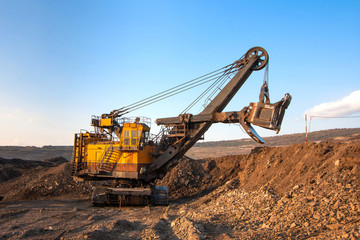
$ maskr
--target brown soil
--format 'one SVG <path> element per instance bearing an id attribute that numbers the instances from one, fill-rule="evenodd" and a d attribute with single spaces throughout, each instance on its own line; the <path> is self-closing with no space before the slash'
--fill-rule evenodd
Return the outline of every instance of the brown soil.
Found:
<path id="1" fill-rule="evenodd" d="M 70 200 L 80 198 L 91 191 L 92 187 L 90 183 L 75 184 L 71 179 L 69 165 L 65 164 L 50 168 L 30 169 L 23 172 L 21 176 L 7 181 L 0 184 L 0 191 L 5 197 L 4 202 L 0 203 L 0 239 L 16 239 L 20 238 L 35 239 L 84 239 L 216 239 L 360 239 L 360 139 L 334 139 L 317 143 L 298 144 L 287 147 L 268 147 L 256 148 L 249 154 L 197 160 L 185 158 L 172 169 L 156 184 L 168 186 L 171 199 L 169 207 L 93 208 L 88 200 Z M 31 201 L 27 199 L 44 199 Z"/>
<path id="2" fill-rule="evenodd" d="M 251 152 L 251 150 L 255 147 L 255 143 L 253 146 L 245 145 L 247 146 L 222 147 L 194 147 L 189 150 L 186 155 L 189 157 L 196 159 L 210 158 L 219 157 L 226 155 L 236 155 L 247 154 Z"/>
<path id="3" fill-rule="evenodd" d="M 41 161 L 31 161 L 19 159 L 5 159 L 0 157 L 0 183 L 7 181 L 7 180 L 21 176 L 24 170 L 36 168 L 40 169 L 42 168 L 46 168 L 56 166 L 63 163 L 68 162 L 67 160 L 61 157 L 58 157 Z"/>
<path id="4" fill-rule="evenodd" d="M 38 199 L 42 199 L 58 197 L 70 196 L 74 198 L 84 197 L 88 198 L 93 189 L 93 184 L 90 182 L 74 182 L 71 176 L 70 164 L 66 159 L 64 164 L 58 158 L 47 160 L 44 164 L 34 161 L 25 161 L 27 168 L 20 170 L 19 166 L 7 166 L 7 169 L 14 171 L 17 169 L 16 174 L 12 174 L 9 180 L 0 184 L 0 196 L 4 196 L 3 201 L 27 200 Z"/>

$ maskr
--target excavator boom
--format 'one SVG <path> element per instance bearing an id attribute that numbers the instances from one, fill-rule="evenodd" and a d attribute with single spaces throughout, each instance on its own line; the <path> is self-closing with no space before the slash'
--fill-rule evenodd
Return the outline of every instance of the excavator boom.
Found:
<path id="1" fill-rule="evenodd" d="M 264 143 L 264 141 L 256 132 L 252 127 L 250 123 L 273 130 L 279 131 L 284 113 L 291 100 L 291 96 L 287 93 L 286 97 L 276 104 L 254 103 L 238 112 L 222 113 L 224 109 L 248 78 L 253 71 L 257 71 L 263 69 L 268 63 L 269 55 L 262 47 L 254 47 L 247 51 L 243 58 L 235 62 L 234 67 L 239 70 L 235 75 L 213 100 L 209 103 L 201 113 L 197 115 L 185 114 L 178 117 L 157 119 L 156 122 L 159 125 L 163 125 L 174 130 L 180 129 L 181 133 L 168 135 L 175 143 L 171 145 L 150 165 L 149 170 L 154 171 L 161 168 L 170 161 L 174 159 L 179 159 L 200 139 L 213 123 L 219 122 L 226 123 L 240 123 L 247 133 L 256 141 L 260 143 Z"/>
<path id="2" fill-rule="evenodd" d="M 224 87 L 218 87 L 219 91 L 218 95 L 211 94 L 203 111 L 195 116 L 186 112 L 188 108 L 181 114 L 175 117 L 157 119 L 156 124 L 162 126 L 161 132 L 154 138 L 150 138 L 150 131 L 151 123 L 150 119 L 144 117 L 130 118 L 124 117 L 132 110 L 136 110 L 151 103 L 164 99 L 173 94 L 182 92 L 184 88 L 180 85 L 122 108 L 114 110 L 107 114 L 103 114 L 99 117 L 93 116 L 91 122 L 95 129 L 94 133 L 82 132 L 75 135 L 72 173 L 74 178 L 82 180 L 108 180 L 112 182 L 110 186 L 105 186 L 95 189 L 92 197 L 94 205 L 115 204 L 121 205 L 136 204 L 141 205 L 150 203 L 162 205 L 167 203 L 167 187 L 154 186 L 154 180 L 163 177 L 172 165 L 182 157 L 197 141 L 201 139 L 213 123 L 239 123 L 254 140 L 260 143 L 264 143 L 263 139 L 257 134 L 251 124 L 279 132 L 285 111 L 292 100 L 290 94 L 285 94 L 284 98 L 275 103 L 270 104 L 267 82 L 262 86 L 259 101 L 237 111 L 223 112 L 228 104 L 253 72 L 260 70 L 267 66 L 269 58 L 268 54 L 262 47 L 254 47 L 247 51 L 242 58 L 227 66 L 201 77 L 185 83 L 185 89 L 189 89 L 214 79 L 222 84 L 228 81 Z"/>

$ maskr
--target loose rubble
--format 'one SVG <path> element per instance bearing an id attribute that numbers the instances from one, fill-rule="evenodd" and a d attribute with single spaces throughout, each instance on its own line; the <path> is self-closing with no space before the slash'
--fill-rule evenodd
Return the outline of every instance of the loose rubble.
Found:
<path id="1" fill-rule="evenodd" d="M 317 143 L 298 144 L 287 147 L 268 147 L 256 148 L 249 154 L 197 160 L 186 158 L 169 171 L 163 179 L 157 181 L 158 185 L 168 186 L 171 199 L 169 207 L 156 206 L 121 208 L 93 208 L 88 200 L 70 200 L 90 193 L 93 186 L 89 183 L 78 183 L 72 182 L 69 163 L 55 167 L 27 170 L 21 176 L 7 181 L 0 184 L 0 191 L 6 195 L 4 201 L 0 203 L 0 239 L 55 239 L 185 239 L 360 239 L 360 139 L 355 137 L 346 141 L 324 141 Z M 27 199 L 42 199 L 46 202 L 32 201 Z M 27 200 L 20 203 L 14 200 Z M 57 211 L 52 210 L 55 205 Z"/>
<path id="2" fill-rule="evenodd" d="M 27 200 L 52 198 L 57 197 L 76 197 L 89 198 L 94 186 L 92 182 L 75 182 L 72 177 L 70 163 L 67 162 L 57 166 L 52 165 L 50 168 L 37 167 L 26 170 L 19 174 L 20 176 L 5 182 L 0 185 L 0 196 L 4 196 L 3 201 Z"/>
<path id="3" fill-rule="evenodd" d="M 293 145 L 289 147 L 271 147 L 255 148 L 250 155 L 228 156 L 209 160 L 189 160 L 181 162 L 159 183 L 167 185 L 173 198 L 177 199 L 183 196 L 198 196 L 180 211 L 180 215 L 192 222 L 200 223 L 204 226 L 204 233 L 211 236 L 218 232 L 224 232 L 217 238 L 248 239 L 260 239 L 287 238 L 306 239 L 311 237 L 325 239 L 333 238 L 360 239 L 360 144 L 356 138 L 344 143 L 336 141 Z M 187 176 L 189 165 L 195 165 L 189 169 L 197 169 L 196 174 Z M 199 197 L 199 193 L 205 190 L 211 193 Z M 190 184 L 194 178 L 203 183 Z"/>

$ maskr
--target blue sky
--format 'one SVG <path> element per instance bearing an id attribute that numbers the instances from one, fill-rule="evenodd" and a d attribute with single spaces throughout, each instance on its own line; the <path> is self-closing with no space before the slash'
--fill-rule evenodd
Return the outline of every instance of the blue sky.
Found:
<path id="1" fill-rule="evenodd" d="M 286 114 L 280 134 L 304 132 L 304 113 L 320 104 L 340 101 L 360 89 L 359 76 L 360 56 L 360 1 L 111 1 L 0 1 L 0 145 L 72 145 L 73 134 L 81 129 L 90 129 L 90 115 L 99 115 L 149 96 L 224 66 L 236 60 L 252 47 L 262 46 L 269 52 L 269 79 L 270 95 L 273 102 L 280 100 L 287 91 L 292 94 L 293 100 Z M 200 88 L 134 112 L 131 116 L 147 116 L 153 119 L 176 116 L 205 89 Z M 257 100 L 264 74 L 262 70 L 253 74 L 225 110 L 238 110 Z M 206 140 L 240 139 L 248 136 L 238 126 L 216 124 L 205 135 Z M 347 119 L 313 119 L 312 130 L 348 127 L 360 127 L 360 118 Z M 266 130 L 258 130 L 264 136 L 274 136 L 274 132 Z M 351 116 L 360 115 L 359 108 L 355 106 Z M 197 114 L 201 109 L 196 107 L 192 113 Z M 153 124 L 154 134 L 159 129 Z"/>

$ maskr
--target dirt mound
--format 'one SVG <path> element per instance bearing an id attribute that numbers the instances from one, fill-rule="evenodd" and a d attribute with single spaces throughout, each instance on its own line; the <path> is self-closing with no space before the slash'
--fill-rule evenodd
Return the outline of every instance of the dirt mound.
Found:
<path id="1" fill-rule="evenodd" d="M 167 173 L 163 179 L 157 181 L 157 185 L 167 186 L 169 191 L 169 195 L 171 199 L 175 199 L 183 197 L 190 197 L 196 194 L 203 192 L 205 193 L 223 184 L 232 178 L 237 176 L 237 174 L 240 170 L 240 161 L 246 157 L 246 155 L 241 155 L 239 156 L 229 156 L 220 158 L 197 160 L 186 157 Z"/>
<path id="2" fill-rule="evenodd" d="M 184 161 L 180 161 L 172 170 L 167 173 L 163 179 L 157 182 L 158 185 L 164 185 L 168 187 L 170 196 L 174 199 L 184 196 L 191 196 L 206 190 L 211 190 L 234 178 L 239 179 L 239 187 L 245 190 L 252 191 L 265 187 L 277 193 L 282 195 L 289 191 L 296 185 L 312 182 L 322 179 L 326 175 L 330 177 L 340 171 L 350 170 L 359 168 L 360 144 L 354 138 L 345 143 L 334 141 L 326 141 L 318 143 L 297 144 L 287 147 L 255 147 L 250 154 L 246 155 L 227 156 L 213 159 L 210 158 L 201 160 L 188 159 Z"/>
<path id="3" fill-rule="evenodd" d="M 181 196 L 202 196 L 194 199 L 190 204 L 181 208 L 179 218 L 198 224 L 199 235 L 209 235 L 219 239 L 262 239 L 287 238 L 306 239 L 310 237 L 318 237 L 322 239 L 332 239 L 340 236 L 345 239 L 358 239 L 360 235 L 360 142 L 358 138 L 351 138 L 344 142 L 337 141 L 324 141 L 317 143 L 298 144 L 287 147 L 265 147 L 252 149 L 252 154 L 200 160 L 189 160 L 185 162 L 181 162 L 167 174 L 161 183 L 169 187 L 170 195 L 175 199 Z M 197 179 L 202 182 L 194 185 L 189 181 L 177 178 L 195 179 L 199 169 L 201 173 Z M 203 190 L 212 190 L 209 194 L 198 195 Z M 185 170 L 188 174 L 183 174 L 181 170 Z M 174 184 L 174 181 L 185 184 Z"/>
<path id="4" fill-rule="evenodd" d="M 203 182 L 207 180 L 205 177 L 208 177 L 204 168 L 201 161 L 196 160 L 188 158 L 183 158 L 172 170 L 168 172 L 162 180 L 157 181 L 157 185 L 163 185 L 167 186 L 170 191 L 170 196 L 174 198 L 175 197 L 190 196 L 203 190 L 204 190 L 204 186 Z"/>
<path id="5" fill-rule="evenodd" d="M 92 192 L 93 186 L 91 182 L 76 182 L 72 179 L 70 163 L 67 162 L 55 167 L 47 168 L 37 168 L 24 171 L 20 177 L 5 182 L 0 185 L 0 195 L 4 195 L 4 201 L 22 200 L 29 199 L 39 199 L 69 195 L 76 197 L 84 196 L 89 197 L 91 192 Z"/>
<path id="6" fill-rule="evenodd" d="M 82 200 L 75 201 L 67 199 L 53 200 L 53 196 L 68 196 L 77 197 L 82 193 L 89 197 L 92 186 L 88 183 L 74 183 L 70 175 L 70 164 L 66 163 L 56 167 L 29 169 L 21 176 L 2 183 L 0 189 L 10 192 L 6 196 L 7 200 L 48 198 L 44 201 L 26 201 L 17 203 L 15 210 L 13 203 L 0 203 L 3 207 L 0 213 L 0 221 L 4 233 L 0 238 L 22 238 L 37 239 L 41 238 L 88 239 L 271 239 L 360 239 L 360 138 L 345 139 L 337 139 L 315 143 L 299 144 L 286 147 L 265 147 L 253 149 L 251 154 L 197 160 L 185 158 L 169 171 L 163 179 L 158 181 L 158 185 L 167 185 L 172 199 L 168 207 L 156 206 L 125 208 L 93 208 L 90 201 Z M 18 208 L 22 203 L 23 209 Z"/>
<path id="7" fill-rule="evenodd" d="M 58 165 L 69 162 L 66 158 L 60 157 L 53 157 L 55 158 L 45 159 L 41 161 L 46 162 L 52 163 L 56 165 Z"/>
<path id="8" fill-rule="evenodd" d="M 0 183 L 7 181 L 7 180 L 21 176 L 24 171 L 29 169 L 40 168 L 38 169 L 44 168 L 53 167 L 65 162 L 69 162 L 64 158 L 60 157 L 56 157 L 56 158 L 44 160 L 45 161 L 35 161 L 31 160 L 15 159 L 10 159 L 0 158 Z"/>
<path id="9" fill-rule="evenodd" d="M 296 185 L 303 184 L 307 182 L 312 182 L 330 178 L 342 171 L 350 171 L 354 168 L 358 168 L 360 161 L 360 142 L 351 143 L 353 142 L 342 143 L 325 141 L 325 142 L 292 145 L 288 147 L 275 147 L 271 148 L 267 147 L 254 149 L 252 154 L 248 155 L 244 162 L 240 163 L 242 169 L 239 173 L 240 187 L 249 190 L 255 190 L 265 186 L 272 189 L 279 194 L 283 194 L 290 190 Z"/>
<path id="10" fill-rule="evenodd" d="M 360 168 L 359 163 L 360 148 L 359 139 L 354 138 L 346 142 L 332 141 L 325 141 L 318 143 L 297 144 L 287 147 L 255 147 L 250 154 L 220 157 L 220 158 L 196 160 L 189 158 L 185 158 L 166 174 L 164 178 L 157 181 L 157 185 L 164 185 L 168 187 L 171 199 L 177 199 L 183 197 L 191 197 L 197 194 L 206 194 L 229 181 L 236 178 L 239 182 L 239 187 L 248 191 L 254 191 L 262 188 L 266 188 L 280 195 L 287 194 L 294 186 L 329 178 L 341 171 L 356 171 Z M 93 184 L 88 182 L 77 183 L 72 180 L 70 168 L 70 164 L 64 159 L 60 157 L 43 161 L 29 161 L 17 159 L 8 160 L 0 158 L 0 182 L 16 177 L 18 179 L 1 184 L 0 195 L 6 194 L 5 200 L 26 199 L 35 199 L 40 197 L 57 196 L 67 194 L 90 194 Z M 67 162 L 57 167 L 53 167 L 62 162 Z"/>

